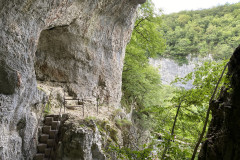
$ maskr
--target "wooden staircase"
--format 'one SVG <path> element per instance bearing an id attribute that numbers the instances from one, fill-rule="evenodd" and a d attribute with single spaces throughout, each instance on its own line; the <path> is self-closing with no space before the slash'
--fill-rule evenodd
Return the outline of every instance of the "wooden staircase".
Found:
<path id="1" fill-rule="evenodd" d="M 44 119 L 44 125 L 43 125 L 41 133 L 38 140 L 37 150 L 37 154 L 34 156 L 33 160 L 50 160 L 54 158 L 54 152 L 56 145 L 57 147 L 58 140 L 58 136 L 57 136 L 59 128 L 61 121 L 60 122 L 61 116 L 59 115 L 46 115 Z"/>

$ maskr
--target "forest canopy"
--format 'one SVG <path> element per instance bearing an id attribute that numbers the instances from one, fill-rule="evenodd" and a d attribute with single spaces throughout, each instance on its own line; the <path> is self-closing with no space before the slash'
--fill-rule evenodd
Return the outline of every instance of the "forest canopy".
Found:
<path id="1" fill-rule="evenodd" d="M 186 56 L 190 55 L 195 56 L 199 56 L 203 57 L 207 56 L 211 54 L 215 60 L 221 60 L 229 58 L 233 52 L 235 48 L 239 45 L 240 37 L 240 2 L 235 4 L 227 4 L 210 9 L 199 10 L 195 11 L 184 11 L 167 15 L 162 15 L 162 25 L 161 30 L 163 34 L 166 41 L 166 49 L 163 54 L 164 57 L 168 57 L 177 61 L 181 64 L 187 62 Z"/>

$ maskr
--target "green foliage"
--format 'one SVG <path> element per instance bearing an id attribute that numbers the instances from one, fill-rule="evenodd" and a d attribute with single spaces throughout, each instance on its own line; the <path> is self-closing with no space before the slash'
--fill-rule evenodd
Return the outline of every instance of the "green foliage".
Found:
<path id="1" fill-rule="evenodd" d="M 52 95 L 50 94 L 48 101 L 44 108 L 44 112 L 46 115 L 50 113 L 52 107 L 51 106 L 52 99 Z"/>
<path id="2" fill-rule="evenodd" d="M 109 135 L 108 141 L 112 143 L 118 144 L 118 132 L 116 128 L 110 125 L 109 121 L 107 120 L 97 120 L 96 123 L 98 128 L 100 132 L 103 137 L 107 137 L 105 135 Z M 104 135 L 103 135 L 103 131 L 106 134 Z M 104 145 L 106 145 L 105 143 Z"/>
<path id="3" fill-rule="evenodd" d="M 139 126 L 137 127 L 142 128 L 142 131 L 146 129 L 147 120 L 148 112 L 149 111 L 145 110 L 151 106 L 158 105 L 162 99 L 159 99 L 161 86 L 160 76 L 157 69 L 149 65 L 149 58 L 158 56 L 162 53 L 165 47 L 163 38 L 160 30 L 161 24 L 161 20 L 160 16 L 154 10 L 154 6 L 151 0 L 149 0 L 138 9 L 138 15 L 132 35 L 132 37 L 126 49 L 126 53 L 122 77 L 122 89 L 123 93 L 122 100 L 122 104 L 129 111 L 134 108 L 133 114 L 136 118 Z M 149 156 L 152 149 L 143 147 L 145 149 L 139 150 L 133 150 L 133 148 L 129 148 L 125 147 L 122 148 L 118 147 L 111 147 L 112 150 L 118 154 L 118 158 L 125 159 L 139 159 L 151 159 Z M 129 121 L 121 120 L 117 120 L 116 123 L 120 128 L 126 127 L 130 125 Z M 126 132 L 127 136 L 130 133 Z"/>
<path id="4" fill-rule="evenodd" d="M 228 4 L 210 9 L 201 10 L 195 11 L 185 11 L 162 16 L 163 24 L 161 29 L 165 40 L 166 38 L 166 49 L 162 56 L 169 57 L 174 59 L 181 64 L 187 62 L 186 55 L 201 56 L 203 57 L 211 54 L 215 60 L 221 60 L 226 59 L 230 57 L 234 49 L 239 45 L 240 35 L 240 27 L 239 23 L 240 19 L 240 3 L 230 5 Z"/>
<path id="5" fill-rule="evenodd" d="M 227 64 L 228 60 L 224 60 L 220 62 L 212 61 L 208 61 L 206 62 L 202 65 L 197 67 L 194 72 L 188 74 L 186 77 L 182 78 L 177 78 L 175 82 L 178 81 L 184 83 L 190 80 L 194 80 L 193 82 L 194 88 L 190 90 L 187 90 L 186 95 L 187 93 L 186 98 L 188 101 L 188 105 L 196 104 L 199 105 L 203 105 L 204 103 L 208 103 L 210 99 L 214 89 L 220 77 L 222 71 L 225 65 Z M 225 76 L 220 84 L 221 87 L 225 82 L 227 82 L 226 76 Z"/>
<path id="6" fill-rule="evenodd" d="M 177 78 L 175 82 L 180 82 L 185 83 L 189 81 L 189 80 L 193 80 L 194 87 L 190 90 L 180 89 L 176 89 L 171 93 L 167 103 L 165 102 L 162 107 L 154 107 L 150 108 L 153 121 L 152 125 L 154 126 L 155 132 L 162 134 L 163 141 L 158 145 L 163 151 L 164 146 L 169 145 L 168 151 L 166 155 L 166 159 L 185 159 L 190 158 L 193 150 L 194 145 L 198 138 L 203 126 L 209 101 L 213 93 L 215 87 L 219 79 L 223 69 L 227 62 L 227 60 L 219 62 L 212 61 L 206 62 L 201 66 L 196 67 L 194 72 L 190 73 L 184 78 Z M 170 131 L 172 130 L 173 121 L 176 114 L 177 106 L 181 105 L 175 128 L 174 137 L 176 138 L 171 137 Z M 225 75 L 219 86 L 229 83 L 229 79 L 227 79 Z M 170 138 L 172 141 L 168 142 Z"/>
<path id="7" fill-rule="evenodd" d="M 186 142 L 175 139 L 173 138 L 175 137 L 170 137 L 170 135 L 168 135 L 164 138 L 168 137 L 170 140 L 170 145 L 166 143 L 168 142 L 167 139 L 166 139 L 160 143 L 158 147 L 162 150 L 163 150 L 163 146 L 169 145 L 168 151 L 164 159 L 171 160 L 189 160 L 188 156 L 189 157 L 190 157 L 192 153 L 191 148 L 191 144 Z M 161 155 L 161 152 L 158 154 Z"/>
<path id="8" fill-rule="evenodd" d="M 162 56 L 169 57 L 176 60 L 180 63 L 187 63 L 186 57 L 190 54 L 194 56 L 205 56 L 211 54 L 215 60 L 222 60 L 228 58 L 240 39 L 240 25 L 236 22 L 240 21 L 240 3 L 232 5 L 226 5 L 206 10 L 181 12 L 161 17 L 154 12 L 154 7 L 151 1 L 141 6 L 134 29 L 132 34 L 132 38 L 126 49 L 126 54 L 123 71 L 122 88 L 123 92 L 122 103 L 129 111 L 134 108 L 133 113 L 138 119 L 142 128 L 146 129 L 148 127 L 154 133 L 161 134 L 162 139 L 157 145 L 160 157 L 167 147 L 165 159 L 190 159 L 195 144 L 203 127 L 207 109 L 215 86 L 227 61 L 209 61 L 200 66 L 196 67 L 194 72 L 190 73 L 185 78 L 177 78 L 175 82 L 187 83 L 189 80 L 193 81 L 193 88 L 188 90 L 171 86 L 167 86 L 161 85 L 161 81 L 157 69 L 150 66 L 148 58 L 153 57 Z M 146 150 L 136 151 L 128 148 L 112 147 L 112 151 L 117 152 L 118 158 L 125 159 L 149 159 L 150 150 Z M 230 82 L 225 75 L 219 86 L 226 85 Z M 116 123 L 120 128 L 129 124 L 117 119 Z M 167 46 L 164 52 L 164 43 L 163 36 L 165 37 Z M 219 94 L 219 89 L 216 96 Z"/>
<path id="9" fill-rule="evenodd" d="M 37 89 L 41 91 L 45 92 L 44 89 L 38 86 L 37 85 Z"/>
<path id="10" fill-rule="evenodd" d="M 160 31 L 161 21 L 160 15 L 156 14 L 154 10 L 155 10 L 154 5 L 151 0 L 148 0 L 147 2 L 140 7 L 138 11 L 138 15 L 134 28 L 130 42 L 128 45 L 126 50 L 127 54 L 135 53 L 144 55 L 148 58 L 149 57 L 154 57 L 164 51 L 164 41 L 162 37 L 162 35 Z"/>
<path id="11" fill-rule="evenodd" d="M 122 103 L 129 111 L 134 108 L 133 113 L 138 119 L 144 129 L 146 129 L 146 125 L 154 133 L 161 134 L 162 140 L 158 143 L 159 155 L 167 148 L 165 159 L 189 159 L 193 150 L 194 145 L 201 132 L 204 122 L 209 101 L 223 69 L 227 61 L 212 62 L 206 62 L 201 66 L 196 67 L 195 71 L 182 78 L 177 78 L 175 82 L 187 83 L 189 80 L 193 81 L 193 88 L 189 90 L 168 86 L 161 85 L 161 81 L 157 69 L 150 66 L 148 58 L 153 57 L 162 56 L 169 57 L 176 60 L 180 63 L 187 63 L 187 56 L 190 54 L 194 56 L 205 56 L 211 54 L 214 59 L 221 60 L 228 58 L 240 39 L 240 25 L 237 23 L 240 19 L 240 3 L 232 5 L 226 5 L 206 10 L 182 12 L 163 16 L 162 17 L 154 13 L 154 7 L 151 1 L 141 6 L 134 29 L 132 34 L 132 38 L 126 49 L 126 55 L 124 63 L 122 85 L 123 94 Z M 150 150 L 144 151 L 145 149 L 137 151 L 128 148 L 112 147 L 111 149 L 122 159 L 134 159 L 149 158 Z M 128 123 L 119 120 L 115 122 L 120 128 Z M 220 84 L 221 85 L 230 83 L 228 79 L 224 77 Z M 163 35 L 166 40 L 167 47 L 163 53 L 164 44 Z M 172 125 L 176 116 L 176 125 Z M 179 109 L 178 115 L 175 113 Z"/>
<path id="12" fill-rule="evenodd" d="M 117 126 L 120 128 L 125 127 L 131 126 L 132 124 L 132 122 L 126 119 L 116 119 L 115 121 Z"/>
<path id="13" fill-rule="evenodd" d="M 95 120 L 98 118 L 94 116 L 87 116 L 89 117 L 85 117 L 84 120 L 88 122 L 88 121 Z"/>
<path id="14" fill-rule="evenodd" d="M 117 154 L 117 158 L 125 160 L 151 160 L 152 158 L 150 156 L 152 149 L 151 147 L 149 148 L 150 147 L 146 148 L 145 146 L 143 150 L 133 150 L 129 148 L 125 147 L 122 147 L 122 148 L 111 145 L 109 148 L 109 149 L 111 152 L 115 152 Z"/>
<path id="15" fill-rule="evenodd" d="M 45 105 L 44 112 L 45 114 L 49 114 L 50 113 L 51 105 L 52 104 L 48 103 Z"/>
<path id="16" fill-rule="evenodd" d="M 122 87 L 123 93 L 122 104 L 125 106 L 129 106 L 132 104 L 136 104 L 137 108 L 141 110 L 142 109 L 153 104 L 157 97 L 156 95 L 159 94 L 160 84 L 160 77 L 157 70 L 149 65 L 148 57 L 155 57 L 163 51 L 164 47 L 164 42 L 162 38 L 161 32 L 159 30 L 161 24 L 161 20 L 158 15 L 154 12 L 154 7 L 153 3 L 149 0 L 139 8 L 138 16 L 135 25 L 130 42 L 126 49 L 126 54 L 124 64 L 122 79 Z"/>
<path id="17" fill-rule="evenodd" d="M 129 62 L 130 65 L 127 67 L 131 67 L 131 69 L 127 68 L 126 64 L 124 67 L 123 78 L 123 83 L 122 87 L 124 95 L 123 98 L 125 98 L 129 105 L 132 101 L 133 102 L 137 103 L 137 106 L 141 109 L 150 105 L 155 101 L 157 97 L 155 96 L 159 94 L 160 85 L 161 81 L 160 80 L 160 75 L 159 75 L 157 70 L 150 66 L 142 66 L 141 68 L 141 64 L 137 63 L 133 63 Z M 126 59 L 125 63 L 128 63 L 128 59 Z"/>

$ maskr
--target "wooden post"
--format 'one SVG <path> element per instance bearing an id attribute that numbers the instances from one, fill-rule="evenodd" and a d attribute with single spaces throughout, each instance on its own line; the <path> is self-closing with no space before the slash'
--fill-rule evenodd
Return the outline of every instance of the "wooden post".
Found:
<path id="1" fill-rule="evenodd" d="M 63 100 L 64 106 L 64 114 L 65 112 L 65 90 L 64 93 L 64 102 Z"/>
<path id="2" fill-rule="evenodd" d="M 97 101 L 97 116 L 98 114 L 99 102 L 99 96 L 98 94 Z"/>
<path id="3" fill-rule="evenodd" d="M 82 98 L 82 102 L 83 112 L 83 119 L 84 117 L 84 105 L 83 100 Z"/>

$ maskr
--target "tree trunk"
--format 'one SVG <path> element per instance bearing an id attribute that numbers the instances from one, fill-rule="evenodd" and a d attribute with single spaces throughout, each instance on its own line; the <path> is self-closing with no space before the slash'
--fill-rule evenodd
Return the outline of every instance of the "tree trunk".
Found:
<path id="1" fill-rule="evenodd" d="M 174 121 L 171 132 L 171 138 L 174 134 L 174 131 L 176 124 L 177 119 L 180 109 L 182 101 L 181 101 L 179 105 L 178 106 Z M 164 159 L 168 149 L 170 147 L 171 143 L 171 139 L 168 139 L 167 143 L 163 152 L 161 160 L 162 159 L 163 160 Z"/>

